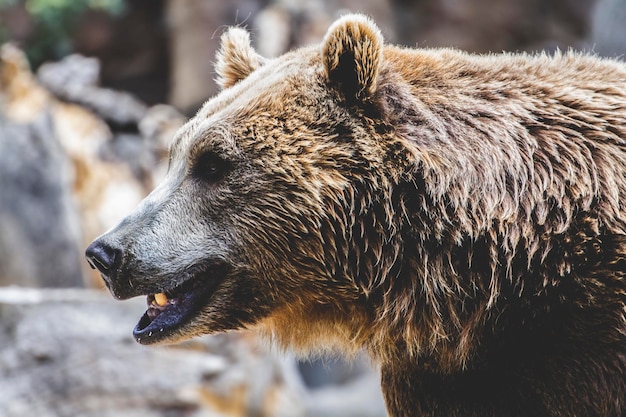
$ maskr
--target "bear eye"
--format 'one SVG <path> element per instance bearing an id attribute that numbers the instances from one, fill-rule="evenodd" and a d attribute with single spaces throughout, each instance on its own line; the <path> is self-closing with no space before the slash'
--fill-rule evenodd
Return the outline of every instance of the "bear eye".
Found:
<path id="1" fill-rule="evenodd" d="M 194 165 L 192 172 L 193 176 L 208 182 L 215 182 L 221 179 L 229 168 L 229 163 L 213 152 L 208 152 L 201 155 Z"/>

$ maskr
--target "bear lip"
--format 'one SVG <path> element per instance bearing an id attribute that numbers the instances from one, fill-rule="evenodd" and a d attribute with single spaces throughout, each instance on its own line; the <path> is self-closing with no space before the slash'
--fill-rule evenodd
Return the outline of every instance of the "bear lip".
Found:
<path id="1" fill-rule="evenodd" d="M 193 275 L 181 284 L 167 290 L 163 291 L 167 296 L 168 302 L 163 306 L 159 306 L 154 303 L 155 294 L 147 294 L 147 300 L 148 308 L 138 322 L 133 331 L 133 335 L 139 344 L 152 344 L 162 341 L 187 324 L 207 305 L 225 276 L 225 268 L 221 265 L 215 265 L 208 268 L 203 268 L 201 272 Z"/>

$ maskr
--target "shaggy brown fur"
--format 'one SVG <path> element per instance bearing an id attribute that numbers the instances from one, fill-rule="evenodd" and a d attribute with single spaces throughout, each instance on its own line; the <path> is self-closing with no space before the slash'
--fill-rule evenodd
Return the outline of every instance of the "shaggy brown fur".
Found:
<path id="1" fill-rule="evenodd" d="M 180 133 L 172 148 L 169 178 L 122 225 L 95 242 L 87 253 L 118 298 L 166 291 L 173 298 L 181 285 L 198 279 L 211 289 L 198 313 L 160 332 L 145 319 L 134 333 L 141 343 L 150 343 L 245 326 L 260 328 L 285 345 L 305 351 L 331 345 L 351 352 L 364 347 L 381 366 L 382 384 L 390 416 L 517 416 L 623 416 L 626 411 L 626 210 L 621 198 L 626 192 L 626 67 L 623 63 L 575 53 L 476 56 L 453 50 L 409 50 L 386 45 L 374 23 L 361 16 L 348 16 L 332 25 L 321 47 L 305 48 L 266 62 L 257 57 L 240 28 L 225 33 L 217 67 L 225 91 L 210 101 Z"/>

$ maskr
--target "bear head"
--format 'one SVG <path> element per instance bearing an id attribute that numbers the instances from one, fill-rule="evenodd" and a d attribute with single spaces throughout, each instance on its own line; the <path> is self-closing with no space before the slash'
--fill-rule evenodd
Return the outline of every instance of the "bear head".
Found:
<path id="1" fill-rule="evenodd" d="M 377 102 L 383 59 L 383 40 L 378 28 L 366 17 L 352 14 L 337 21 L 329 30 L 321 46 L 304 48 L 273 59 L 263 59 L 252 49 L 247 31 L 233 27 L 223 34 L 216 69 L 221 90 L 177 134 L 170 150 L 169 170 L 163 182 L 119 225 L 96 240 L 87 250 L 88 261 L 101 271 L 107 286 L 118 299 L 148 295 L 148 310 L 133 331 L 137 341 L 145 344 L 182 339 L 197 335 L 244 327 L 261 327 L 291 346 L 308 346 L 310 337 L 327 339 L 332 346 L 365 336 L 369 312 L 365 306 L 374 287 L 400 269 L 396 214 L 390 207 L 396 184 L 414 168 L 410 151 L 391 135 Z"/>

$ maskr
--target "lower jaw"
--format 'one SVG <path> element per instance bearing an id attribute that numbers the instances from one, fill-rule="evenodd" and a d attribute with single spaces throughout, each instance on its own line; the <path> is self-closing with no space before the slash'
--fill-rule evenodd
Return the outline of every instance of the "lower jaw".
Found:
<path id="1" fill-rule="evenodd" d="M 184 328 L 192 322 L 209 302 L 219 285 L 219 281 L 204 288 L 200 287 L 179 296 L 176 303 L 169 305 L 164 309 L 155 317 L 152 320 L 146 311 L 133 330 L 133 336 L 138 343 L 147 345 L 172 340 L 177 334 L 184 333 Z"/>
<path id="2" fill-rule="evenodd" d="M 133 331 L 136 342 L 143 344 L 151 344 L 160 342 L 171 338 L 176 333 L 184 328 L 197 314 L 200 308 L 193 308 L 185 309 L 183 305 L 170 306 L 153 319 L 149 317 L 147 311 L 140 319 Z"/>
<path id="3" fill-rule="evenodd" d="M 141 344 L 150 344 L 162 342 L 174 339 L 178 335 L 184 333 L 184 328 L 191 323 L 210 302 L 212 298 L 224 280 L 227 273 L 226 265 L 215 263 L 197 270 L 195 274 L 189 273 L 192 277 L 167 293 L 177 302 L 169 304 L 154 318 L 150 318 L 147 311 L 141 318 L 133 330 L 133 334 L 137 342 Z"/>

